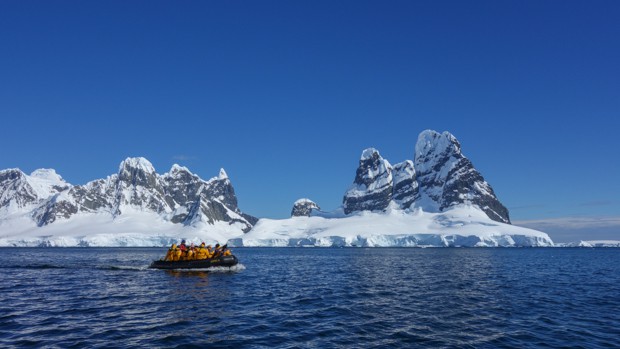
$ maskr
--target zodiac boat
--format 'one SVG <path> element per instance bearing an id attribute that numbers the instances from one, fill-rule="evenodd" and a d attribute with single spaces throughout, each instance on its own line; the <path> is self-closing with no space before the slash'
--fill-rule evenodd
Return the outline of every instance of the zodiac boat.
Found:
<path id="1" fill-rule="evenodd" d="M 238 260 L 236 256 L 232 255 L 226 256 L 220 256 L 212 258 L 200 260 L 167 261 L 159 260 L 153 261 L 149 267 L 149 268 L 164 269 L 172 270 L 175 269 L 203 269 L 213 267 L 230 267 L 234 266 L 238 264 Z"/>

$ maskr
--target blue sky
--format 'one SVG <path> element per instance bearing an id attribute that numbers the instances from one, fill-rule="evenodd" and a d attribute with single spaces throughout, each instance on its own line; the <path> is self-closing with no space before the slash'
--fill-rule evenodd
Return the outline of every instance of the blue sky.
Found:
<path id="1" fill-rule="evenodd" d="M 0 1 L 0 108 L 2 143 L 0 168 L 18 167 L 27 172 L 43 167 L 54 168 L 71 184 L 80 184 L 115 173 L 120 162 L 128 156 L 146 156 L 161 174 L 177 162 L 206 179 L 217 175 L 222 166 L 232 179 L 242 211 L 261 217 L 286 218 L 296 198 L 309 197 L 326 210 L 336 209 L 354 177 L 361 151 L 372 146 L 393 163 L 412 158 L 417 137 L 422 130 L 451 131 L 461 143 L 463 150 L 510 211 L 512 221 L 535 225 L 538 221 L 585 217 L 591 220 L 620 216 L 618 144 L 620 123 L 620 2 L 616 1 L 186 1 L 6 1 Z M 581 225 L 582 238 L 620 238 L 618 224 L 592 233 Z M 560 227 L 550 237 L 562 241 Z"/>

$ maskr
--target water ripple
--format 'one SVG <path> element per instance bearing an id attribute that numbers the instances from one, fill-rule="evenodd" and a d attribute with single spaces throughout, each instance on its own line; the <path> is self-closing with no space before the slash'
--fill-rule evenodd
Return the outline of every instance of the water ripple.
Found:
<path id="1" fill-rule="evenodd" d="M 190 271 L 161 271 L 147 269 L 149 261 L 160 257 L 162 249 L 30 249 L 2 249 L 0 253 L 1 293 L 5 302 L 0 302 L 0 347 L 20 347 L 107 348 L 111 347 L 220 348 L 339 348 L 362 347 L 367 348 L 424 347 L 496 348 L 580 347 L 597 348 L 620 347 L 620 250 L 614 249 L 238 249 L 237 254 L 244 263 L 233 269 Z M 28 255 L 28 263 L 22 265 L 23 256 Z"/>

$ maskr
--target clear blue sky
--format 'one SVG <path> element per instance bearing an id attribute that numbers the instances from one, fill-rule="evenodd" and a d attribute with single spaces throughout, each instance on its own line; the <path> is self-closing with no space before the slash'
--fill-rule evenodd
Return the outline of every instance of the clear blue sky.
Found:
<path id="1" fill-rule="evenodd" d="M 513 222 L 578 216 L 619 217 L 620 49 L 620 1 L 137 1 L 42 1 L 0 0 L 0 121 L 1 133 L 0 168 L 18 167 L 27 172 L 42 167 L 54 168 L 71 184 L 80 184 L 115 173 L 120 162 L 128 156 L 145 156 L 161 174 L 177 162 L 206 179 L 217 175 L 220 167 L 225 168 L 235 187 L 241 210 L 260 217 L 287 218 L 294 200 L 308 196 L 326 210 L 336 209 L 353 178 L 362 149 L 372 146 L 393 163 L 412 158 L 417 137 L 422 130 L 450 131 L 460 140 L 464 152 L 494 188 L 500 200 L 509 208 Z"/>

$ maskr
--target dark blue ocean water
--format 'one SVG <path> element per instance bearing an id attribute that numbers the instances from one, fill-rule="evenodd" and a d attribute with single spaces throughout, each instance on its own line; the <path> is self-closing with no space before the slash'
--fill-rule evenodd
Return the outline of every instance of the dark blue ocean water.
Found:
<path id="1" fill-rule="evenodd" d="M 163 256 L 165 249 L 110 248 L 106 249 L 86 248 L 17 249 L 1 248 L 0 253 L 0 347 L 26 347 L 95 348 L 131 347 L 166 348 L 182 347 L 281 348 L 409 348 L 413 347 L 510 348 L 569 347 L 603 348 L 620 347 L 620 249 L 571 249 L 535 248 L 531 249 L 457 248 L 416 249 L 354 248 L 347 249 L 303 248 L 290 249 L 240 248 L 234 250 L 243 266 L 233 271 L 197 272 L 171 272 L 146 269 L 150 261 Z"/>

